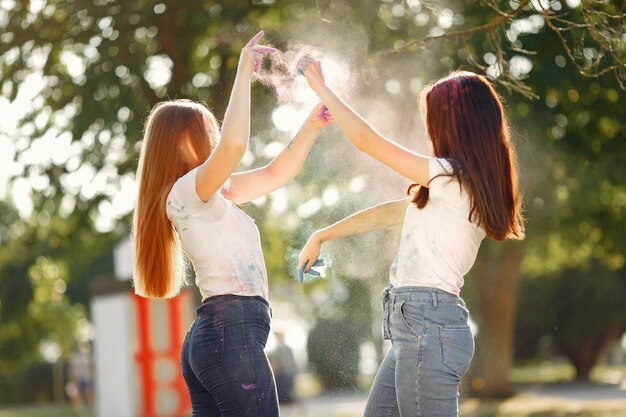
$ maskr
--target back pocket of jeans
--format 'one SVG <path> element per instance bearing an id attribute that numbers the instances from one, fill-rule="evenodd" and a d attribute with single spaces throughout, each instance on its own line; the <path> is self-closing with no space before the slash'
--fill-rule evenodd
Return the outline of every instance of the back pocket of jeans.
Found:
<path id="1" fill-rule="evenodd" d="M 468 325 L 460 325 L 458 326 L 445 326 L 440 328 L 440 334 L 442 349 L 443 364 L 460 378 L 467 372 L 474 354 L 474 343 L 473 336 Z"/>
<path id="2" fill-rule="evenodd" d="M 192 333 L 191 352 L 191 358 L 195 363 L 206 366 L 212 366 L 221 363 L 223 358 L 224 332 L 223 326 L 218 328 L 200 328 Z"/>

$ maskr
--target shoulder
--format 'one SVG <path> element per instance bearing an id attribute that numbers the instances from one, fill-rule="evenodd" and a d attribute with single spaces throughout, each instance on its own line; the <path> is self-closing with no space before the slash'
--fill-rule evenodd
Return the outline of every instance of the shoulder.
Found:
<path id="1" fill-rule="evenodd" d="M 454 159 L 450 158 L 436 158 L 434 157 L 429 159 L 429 175 L 430 179 L 429 186 L 431 196 L 437 198 L 443 197 L 447 200 L 451 200 L 458 204 L 460 200 L 464 200 L 468 197 L 464 191 L 461 183 L 458 178 L 458 175 L 462 175 L 460 172 L 460 167 Z"/>
<path id="2" fill-rule="evenodd" d="M 195 173 L 197 172 L 197 168 L 194 168 L 182 176 L 177 179 L 172 186 L 167 199 L 172 204 L 188 199 L 191 195 L 192 198 L 192 192 L 195 193 Z"/>
<path id="3" fill-rule="evenodd" d="M 167 215 L 171 218 L 170 210 L 174 209 L 177 213 L 184 212 L 190 213 L 200 209 L 206 209 L 214 206 L 223 198 L 218 191 L 205 202 L 201 200 L 196 191 L 196 175 L 198 166 L 177 179 L 171 189 L 167 198 Z"/>
<path id="4" fill-rule="evenodd" d="M 443 158 L 431 157 L 429 160 L 429 180 L 431 181 L 439 176 L 450 176 L 455 174 L 455 168 L 453 164 L 457 163 L 452 159 L 447 158 Z"/>

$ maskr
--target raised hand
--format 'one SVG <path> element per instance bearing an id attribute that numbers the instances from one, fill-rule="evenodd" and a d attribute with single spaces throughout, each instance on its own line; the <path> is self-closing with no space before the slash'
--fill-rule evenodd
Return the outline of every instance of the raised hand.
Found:
<path id="1" fill-rule="evenodd" d="M 322 103 L 318 103 L 313 109 L 307 118 L 307 122 L 311 123 L 315 128 L 321 128 L 335 121 L 327 107 Z"/>
<path id="2" fill-rule="evenodd" d="M 242 50 L 240 56 L 238 71 L 246 75 L 251 75 L 259 70 L 262 64 L 263 58 L 263 54 L 270 53 L 275 53 L 277 50 L 271 47 L 257 44 L 264 35 L 264 31 L 262 29 L 250 40 Z"/>
<path id="3" fill-rule="evenodd" d="M 325 82 L 324 77 L 322 70 L 320 61 L 312 55 L 306 54 L 300 58 L 296 66 L 297 72 L 305 76 L 310 87 L 316 92 L 321 88 L 325 86 Z"/>

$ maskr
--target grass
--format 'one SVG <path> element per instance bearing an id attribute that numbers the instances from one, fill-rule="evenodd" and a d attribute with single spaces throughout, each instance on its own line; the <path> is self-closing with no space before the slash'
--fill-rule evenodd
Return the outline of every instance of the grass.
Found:
<path id="1" fill-rule="evenodd" d="M 575 369 L 571 364 L 567 363 L 548 361 L 537 364 L 527 364 L 523 366 L 517 366 L 512 369 L 510 373 L 511 381 L 516 384 L 544 384 L 569 382 L 575 380 Z M 613 366 L 599 365 L 594 367 L 590 375 L 590 381 L 598 383 L 619 383 L 626 380 L 626 366 Z"/>
<path id="2" fill-rule="evenodd" d="M 483 402 L 473 399 L 462 402 L 460 408 L 460 417 L 623 417 L 625 414 L 626 400 L 620 404 L 608 404 L 601 402 L 595 405 L 587 404 L 583 406 L 568 404 L 564 402 L 551 403 L 547 401 L 532 400 L 520 396 L 503 401 L 493 401 Z M 94 417 L 93 413 L 77 413 L 70 407 L 46 407 L 24 407 L 5 410 L 0 409 L 0 417 Z M 355 410 L 355 413 L 327 414 L 328 415 L 315 414 L 314 417 L 360 417 L 362 412 Z"/>
<path id="3" fill-rule="evenodd" d="M 467 401 L 461 404 L 460 411 L 460 417 L 623 417 L 626 409 L 626 401 L 622 401 L 621 404 L 617 403 L 609 404 L 599 401 L 595 404 L 588 403 L 584 404 L 573 404 L 565 400 L 556 401 L 552 399 L 525 398 L 524 396 L 518 396 L 504 401 L 493 401 L 483 402 L 473 399 Z"/>
<path id="4" fill-rule="evenodd" d="M 588 400 L 542 396 L 521 392 L 511 398 L 500 401 L 481 401 L 477 399 L 469 399 L 461 403 L 460 409 L 462 417 L 622 417 L 626 416 L 626 392 L 623 399 L 601 400 Z M 513 383 L 522 386 L 561 385 L 567 388 L 567 383 L 573 382 L 575 378 L 575 368 L 568 363 L 546 361 L 542 363 L 515 367 L 511 370 L 510 376 Z M 613 366 L 597 365 L 590 374 L 590 382 L 597 384 L 618 384 L 626 382 L 626 366 Z"/>
<path id="5" fill-rule="evenodd" d="M 601 400 L 588 400 L 541 396 L 521 390 L 517 395 L 504 400 L 494 401 L 483 401 L 476 399 L 467 399 L 460 403 L 460 417 L 626 417 L 626 394 L 623 399 Z M 545 363 L 515 367 L 511 372 L 511 378 L 514 383 L 526 386 L 530 385 L 559 384 L 570 382 L 574 376 L 574 370 L 568 363 Z M 70 406 L 21 406 L 23 407 L 0 408 L 0 417 L 95 417 L 94 413 L 85 411 L 75 410 Z M 591 382 L 616 384 L 626 380 L 626 366 L 597 366 L 591 374 Z M 300 398 L 310 398 L 322 394 L 322 388 L 318 380 L 311 374 L 298 375 L 296 391 Z M 359 408 L 347 414 L 345 408 L 334 413 L 322 414 L 325 411 L 306 414 L 295 410 L 283 414 L 287 417 L 360 417 L 362 412 Z M 330 396 L 328 410 L 332 409 Z M 361 394 L 366 397 L 366 390 Z"/>
<path id="6" fill-rule="evenodd" d="M 0 417 L 94 417 L 95 415 L 91 410 L 76 410 L 70 406 L 59 406 L 47 405 L 45 406 L 26 406 L 7 408 L 0 408 Z"/>
<path id="7" fill-rule="evenodd" d="M 620 404 L 608 404 L 601 402 L 595 405 L 587 404 L 583 406 L 568 404 L 564 402 L 551 403 L 547 401 L 532 400 L 520 396 L 503 401 L 493 401 L 483 402 L 473 399 L 462 402 L 460 408 L 460 417 L 624 417 L 626 408 L 626 400 Z M 22 407 L 5 410 L 0 409 L 0 417 L 94 417 L 94 413 L 77 413 L 70 407 Z M 361 413 L 358 409 L 355 413 L 326 414 L 315 414 L 314 417 L 361 417 Z M 297 417 L 306 417 L 302 415 Z"/>
<path id="8" fill-rule="evenodd" d="M 573 366 L 568 363 L 555 363 L 547 361 L 542 363 L 514 367 L 509 373 L 511 381 L 515 384 L 538 384 L 559 383 L 571 381 L 575 378 L 575 370 Z"/>
<path id="9" fill-rule="evenodd" d="M 606 383 L 610 383 L 617 384 L 623 381 L 626 381 L 626 366 L 613 366 L 599 365 L 594 367 L 590 375 L 591 381 L 595 382 Z"/>

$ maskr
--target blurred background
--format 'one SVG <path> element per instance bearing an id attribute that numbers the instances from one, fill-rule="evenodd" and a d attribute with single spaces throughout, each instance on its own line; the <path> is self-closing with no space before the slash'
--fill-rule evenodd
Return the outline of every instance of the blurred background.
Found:
<path id="1" fill-rule="evenodd" d="M 173 301 L 154 301 L 134 297 L 131 285 L 132 261 L 128 240 L 136 192 L 135 173 L 145 117 L 156 102 L 180 97 L 203 101 L 221 120 L 230 93 L 240 49 L 260 28 L 266 31 L 265 42 L 283 50 L 265 65 L 253 86 L 252 137 L 239 171 L 264 165 L 288 143 L 315 102 L 301 78 L 293 78 L 293 63 L 305 50 L 321 55 L 330 83 L 381 132 L 412 149 L 427 153 L 427 141 L 415 97 L 426 84 L 458 68 L 488 74 L 504 100 L 518 154 L 528 236 L 523 242 L 485 242 L 462 291 L 469 305 L 477 349 L 470 372 L 464 378 L 461 406 L 462 416 L 626 416 L 626 102 L 625 1 L 377 0 L 235 0 L 219 2 L 203 0 L 0 0 L 0 416 L 187 416 L 191 413 L 178 370 L 178 349 L 200 300 L 193 286 Z M 404 195 L 409 182 L 354 149 L 335 126 L 324 129 L 299 175 L 284 188 L 244 206 L 259 226 L 270 282 L 274 329 L 266 349 L 275 368 L 285 416 L 360 416 L 375 370 L 389 346 L 381 340 L 381 291 L 388 282 L 388 270 L 399 242 L 399 228 L 327 243 L 322 257 L 332 262 L 324 278 L 300 285 L 294 278 L 296 255 L 312 231 L 357 210 Z"/>

